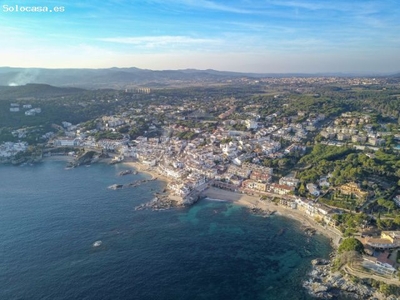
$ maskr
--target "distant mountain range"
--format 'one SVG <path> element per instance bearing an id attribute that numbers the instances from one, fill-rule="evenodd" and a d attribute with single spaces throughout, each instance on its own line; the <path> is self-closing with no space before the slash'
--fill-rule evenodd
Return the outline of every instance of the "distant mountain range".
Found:
<path id="1" fill-rule="evenodd" d="M 229 79 L 248 75 L 239 73 L 229 72 L 223 72 L 211 70 L 173 70 L 157 71 L 134 68 L 85 69 L 52 69 L 30 68 L 16 68 L 2 67 L 0 70 L 0 85 L 7 86 L 23 85 L 29 83 L 36 83 L 47 84 L 55 86 L 66 86 L 88 88 L 122 88 L 139 86 L 158 87 L 195 82 L 202 82 L 206 83 L 223 81 Z"/>
<path id="2" fill-rule="evenodd" d="M 0 67 L 0 86 L 7 86 L 24 85 L 30 83 L 34 83 L 47 84 L 61 87 L 65 86 L 87 88 L 115 88 L 120 89 L 138 86 L 157 87 L 198 84 L 222 83 L 234 79 L 242 77 L 254 78 L 269 77 L 296 77 L 337 76 L 358 76 L 355 74 L 341 74 L 337 73 L 323 74 L 307 74 L 297 73 L 285 74 L 267 73 L 263 74 L 230 72 L 211 70 L 198 70 L 192 69 L 155 71 L 153 70 L 134 68 L 82 69 L 55 69 L 33 68 L 22 68 Z"/>

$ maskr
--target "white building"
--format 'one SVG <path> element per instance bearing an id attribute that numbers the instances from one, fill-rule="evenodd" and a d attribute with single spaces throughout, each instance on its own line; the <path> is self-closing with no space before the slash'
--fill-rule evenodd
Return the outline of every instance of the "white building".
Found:
<path id="1" fill-rule="evenodd" d="M 320 192 L 316 185 L 312 183 L 308 183 L 306 186 L 307 189 L 311 195 L 315 196 L 319 196 L 320 194 Z"/>
<path id="2" fill-rule="evenodd" d="M 65 138 L 60 138 L 55 140 L 54 143 L 57 146 L 68 146 L 73 147 L 81 145 L 79 140 L 74 138 L 70 138 L 64 137 Z"/>
<path id="3" fill-rule="evenodd" d="M 283 185 L 287 185 L 293 187 L 297 187 L 300 181 L 300 180 L 293 177 L 282 177 L 281 179 L 280 177 L 279 184 Z"/>
<path id="4" fill-rule="evenodd" d="M 258 127 L 258 123 L 254 120 L 247 120 L 246 119 L 245 124 L 248 130 L 249 129 L 257 129 Z"/>

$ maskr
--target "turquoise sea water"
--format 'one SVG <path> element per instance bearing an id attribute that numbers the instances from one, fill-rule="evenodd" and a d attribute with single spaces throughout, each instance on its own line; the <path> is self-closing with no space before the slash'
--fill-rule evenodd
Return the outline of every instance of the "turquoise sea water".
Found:
<path id="1" fill-rule="evenodd" d="M 133 207 L 153 199 L 153 193 L 164 189 L 164 183 L 159 181 L 147 182 L 139 187 L 119 190 L 108 190 L 108 186 L 115 183 L 126 183 L 145 178 L 145 174 L 117 176 L 118 172 L 128 167 L 121 165 L 110 166 L 102 164 L 65 170 L 65 162 L 46 162 L 39 165 L 18 167 L 0 166 L 0 299 L 310 299 L 300 284 L 310 267 L 310 261 L 317 257 L 327 257 L 331 250 L 328 239 L 319 235 L 309 238 L 302 233 L 296 221 L 277 216 L 265 218 L 250 214 L 247 209 L 227 203 L 203 200 L 190 208 L 161 211 L 135 211 Z M 99 247 L 93 247 L 93 243 L 99 240 L 103 241 Z"/>

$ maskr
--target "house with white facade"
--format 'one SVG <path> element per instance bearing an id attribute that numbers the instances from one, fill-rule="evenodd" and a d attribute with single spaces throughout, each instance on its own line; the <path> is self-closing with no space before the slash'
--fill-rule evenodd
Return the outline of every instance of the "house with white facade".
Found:
<path id="1" fill-rule="evenodd" d="M 320 192 L 316 184 L 312 183 L 308 183 L 306 186 L 307 189 L 311 195 L 315 196 L 319 196 L 320 194 Z"/>

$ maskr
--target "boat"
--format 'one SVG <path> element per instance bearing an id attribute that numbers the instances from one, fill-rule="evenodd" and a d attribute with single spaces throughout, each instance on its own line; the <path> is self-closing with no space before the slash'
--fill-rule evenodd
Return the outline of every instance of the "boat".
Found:
<path id="1" fill-rule="evenodd" d="M 111 185 L 107 188 L 112 189 L 114 190 L 119 189 L 123 187 L 123 185 L 119 184 L 115 184 Z"/>
<path id="2" fill-rule="evenodd" d="M 93 247 L 98 247 L 102 245 L 102 241 L 101 240 L 97 240 L 99 241 L 95 241 L 93 244 Z"/>

